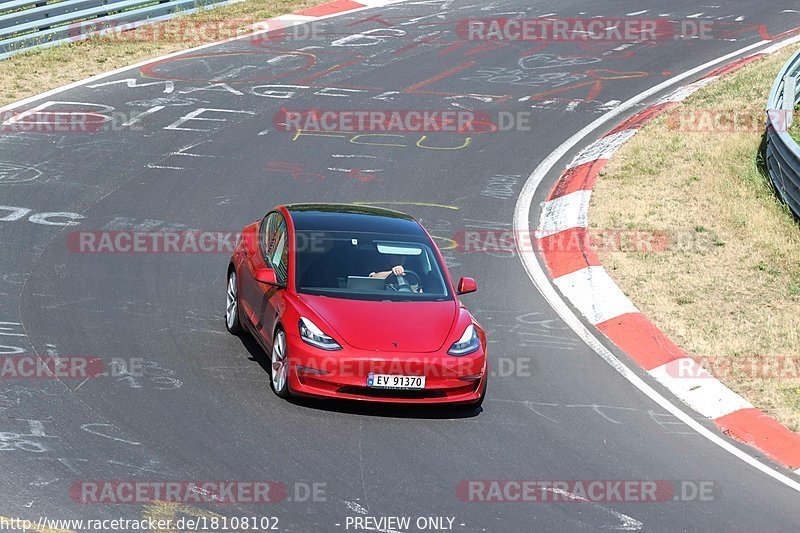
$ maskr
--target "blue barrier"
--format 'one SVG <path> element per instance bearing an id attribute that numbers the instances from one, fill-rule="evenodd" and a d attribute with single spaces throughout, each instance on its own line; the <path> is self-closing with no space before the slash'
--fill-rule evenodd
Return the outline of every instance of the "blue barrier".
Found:
<path id="1" fill-rule="evenodd" d="M 783 66 L 777 77 L 770 93 L 767 106 L 767 133 L 766 164 L 771 181 L 778 193 L 796 217 L 800 217 L 800 147 L 787 131 L 794 119 L 793 111 L 800 98 L 800 50 Z"/>

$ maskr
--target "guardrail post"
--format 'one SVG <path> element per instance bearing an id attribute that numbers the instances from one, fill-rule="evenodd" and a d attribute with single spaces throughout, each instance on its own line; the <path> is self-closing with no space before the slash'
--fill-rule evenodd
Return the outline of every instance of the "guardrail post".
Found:
<path id="1" fill-rule="evenodd" d="M 797 82 L 797 78 L 791 76 L 787 76 L 784 78 L 783 101 L 782 109 L 784 116 L 786 130 L 793 124 L 793 115 L 795 104 Z"/>

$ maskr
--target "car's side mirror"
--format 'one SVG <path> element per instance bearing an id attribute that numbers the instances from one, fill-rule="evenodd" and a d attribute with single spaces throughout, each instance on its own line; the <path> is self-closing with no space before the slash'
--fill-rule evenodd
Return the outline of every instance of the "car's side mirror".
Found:
<path id="1" fill-rule="evenodd" d="M 258 269 L 255 273 L 255 279 L 260 283 L 276 286 L 279 286 L 277 279 L 275 270 L 267 267 Z"/>
<path id="2" fill-rule="evenodd" d="M 457 289 L 457 293 L 460 295 L 470 293 L 477 291 L 477 285 L 476 281 L 472 278 L 468 277 L 462 277 L 459 281 Z"/>

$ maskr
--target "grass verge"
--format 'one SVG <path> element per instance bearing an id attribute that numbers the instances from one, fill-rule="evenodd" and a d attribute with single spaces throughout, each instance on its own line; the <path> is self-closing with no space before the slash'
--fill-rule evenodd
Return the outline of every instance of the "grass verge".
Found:
<path id="1" fill-rule="evenodd" d="M 672 237 L 664 250 L 629 249 L 624 252 L 600 251 L 601 259 L 608 272 L 632 301 L 684 350 L 697 359 L 728 386 L 795 431 L 800 431 L 800 368 L 790 363 L 800 363 L 800 226 L 775 195 L 761 166 L 760 149 L 766 100 L 776 74 L 794 50 L 786 50 L 753 63 L 701 90 L 673 111 L 649 123 L 615 155 L 599 179 L 590 204 L 590 231 L 598 233 L 600 229 L 664 230 Z M 728 119 L 737 114 L 737 126 L 714 128 L 714 118 Z M 769 372 L 769 364 L 778 365 L 774 375 Z"/>
<path id="2" fill-rule="evenodd" d="M 794 110 L 794 120 L 789 130 L 790 134 L 796 142 L 800 143 L 800 105 Z"/>
<path id="3" fill-rule="evenodd" d="M 75 81 L 151 58 L 234 36 L 247 26 L 268 18 L 325 3 L 330 0 L 244 0 L 238 3 L 175 18 L 143 27 L 131 32 L 125 32 L 118 37 L 100 37 L 13 56 L 0 62 L 0 106 Z"/>

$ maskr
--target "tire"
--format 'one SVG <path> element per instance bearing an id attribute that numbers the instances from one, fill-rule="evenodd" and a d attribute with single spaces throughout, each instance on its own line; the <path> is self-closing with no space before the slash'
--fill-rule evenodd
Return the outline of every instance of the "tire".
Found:
<path id="1" fill-rule="evenodd" d="M 289 385 L 289 360 L 287 351 L 286 334 L 281 328 L 277 329 L 273 342 L 272 351 L 270 358 L 270 384 L 275 394 L 279 397 L 285 399 L 290 398 L 292 395 Z"/>
<path id="2" fill-rule="evenodd" d="M 228 275 L 226 298 L 226 305 L 225 322 L 227 331 L 232 334 L 237 336 L 244 333 L 240 318 L 239 309 L 238 287 L 236 271 L 232 268 Z"/>

